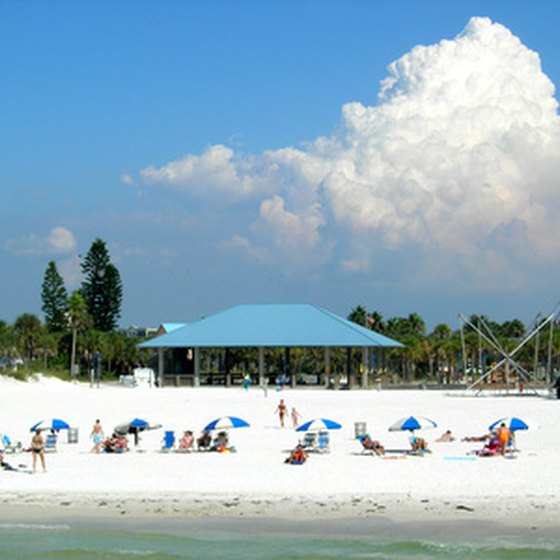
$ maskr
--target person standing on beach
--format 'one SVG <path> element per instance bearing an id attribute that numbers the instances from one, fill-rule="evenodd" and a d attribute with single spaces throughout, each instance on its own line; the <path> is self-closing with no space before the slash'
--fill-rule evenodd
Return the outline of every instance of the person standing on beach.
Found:
<path id="1" fill-rule="evenodd" d="M 500 426 L 497 431 L 497 436 L 500 446 L 500 453 L 504 456 L 506 452 L 508 444 L 512 438 L 512 434 L 511 430 L 507 427 L 505 423 L 502 422 Z"/>
<path id="2" fill-rule="evenodd" d="M 92 453 L 100 453 L 102 443 L 104 439 L 104 432 L 99 419 L 97 419 L 94 425 L 90 436 L 93 441 L 93 447 L 91 450 Z"/>
<path id="3" fill-rule="evenodd" d="M 32 462 L 32 472 L 35 473 L 36 471 L 37 457 L 39 457 L 42 465 L 43 472 L 46 472 L 46 467 L 44 453 L 45 442 L 43 438 L 39 429 L 36 430 L 31 442 Z"/>
<path id="4" fill-rule="evenodd" d="M 287 406 L 284 401 L 284 399 L 280 399 L 280 401 L 276 410 L 276 413 L 278 413 L 280 424 L 283 429 L 285 426 L 285 418 L 287 411 Z"/>

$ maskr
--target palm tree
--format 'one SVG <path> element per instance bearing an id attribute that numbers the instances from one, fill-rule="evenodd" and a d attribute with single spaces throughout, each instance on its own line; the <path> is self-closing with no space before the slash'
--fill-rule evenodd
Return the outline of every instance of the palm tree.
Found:
<path id="1" fill-rule="evenodd" d="M 368 320 L 367 321 L 368 314 L 366 309 L 363 305 L 359 305 L 354 308 L 348 316 L 347 319 L 362 326 L 367 326 Z"/>
<path id="2" fill-rule="evenodd" d="M 42 325 L 37 316 L 28 313 L 24 313 L 17 318 L 14 324 L 14 329 L 18 342 L 23 354 L 28 361 L 31 361 L 35 356 L 36 351 L 40 344 L 42 333 Z"/>
<path id="3" fill-rule="evenodd" d="M 369 313 L 367 319 L 369 323 L 369 327 L 373 330 L 383 335 L 386 331 L 386 326 L 383 317 L 381 313 L 377 311 L 372 311 L 374 312 Z"/>
<path id="4" fill-rule="evenodd" d="M 76 353 L 77 335 L 78 331 L 84 330 L 91 325 L 91 319 L 87 310 L 87 305 L 81 292 L 77 289 L 68 299 L 68 305 L 67 316 L 72 332 L 71 366 L 71 375 L 76 375 Z"/>

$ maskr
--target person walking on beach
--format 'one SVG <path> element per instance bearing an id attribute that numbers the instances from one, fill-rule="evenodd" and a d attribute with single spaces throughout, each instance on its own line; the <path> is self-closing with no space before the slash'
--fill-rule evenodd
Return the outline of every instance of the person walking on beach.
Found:
<path id="1" fill-rule="evenodd" d="M 32 472 L 35 473 L 36 471 L 37 457 L 39 457 L 42 465 L 43 472 L 46 472 L 46 467 L 44 453 L 45 442 L 43 438 L 39 429 L 35 431 L 35 433 L 31 441 L 32 463 Z"/>
<path id="2" fill-rule="evenodd" d="M 293 428 L 297 428 L 299 425 L 299 421 L 302 417 L 302 415 L 297 411 L 295 407 L 292 407 L 291 412 L 291 417 Z"/>
<path id="3" fill-rule="evenodd" d="M 280 399 L 280 401 L 276 410 L 276 413 L 278 413 L 280 424 L 283 429 L 285 426 L 285 418 L 287 411 L 287 406 L 284 401 L 284 399 Z"/>
<path id="4" fill-rule="evenodd" d="M 94 444 L 91 450 L 92 453 L 100 453 L 102 444 L 104 440 L 104 432 L 99 419 L 97 419 L 92 429 L 90 436 L 92 439 Z"/>

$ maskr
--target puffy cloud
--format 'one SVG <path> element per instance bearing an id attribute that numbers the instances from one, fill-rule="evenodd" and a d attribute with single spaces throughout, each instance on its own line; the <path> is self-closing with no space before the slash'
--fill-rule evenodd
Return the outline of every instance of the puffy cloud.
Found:
<path id="1" fill-rule="evenodd" d="M 59 226 L 55 226 L 45 237 L 32 233 L 16 239 L 10 239 L 6 241 L 5 246 L 6 249 L 18 255 L 36 255 L 67 254 L 73 252 L 76 248 L 76 241 L 72 232 L 66 228 Z"/>
<path id="2" fill-rule="evenodd" d="M 52 229 L 47 236 L 47 242 L 49 247 L 56 253 L 69 253 L 75 250 L 76 246 L 76 241 L 72 232 L 64 227 L 59 226 Z"/>
<path id="3" fill-rule="evenodd" d="M 418 46 L 388 66 L 388 76 L 381 84 L 377 104 L 348 103 L 343 107 L 340 123 L 329 137 L 320 138 L 300 149 L 287 148 L 250 156 L 238 155 L 225 146 L 211 146 L 201 155 L 187 155 L 158 169 L 151 167 L 141 172 L 143 182 L 167 184 L 192 196 L 204 196 L 211 192 L 257 200 L 258 214 L 250 231 L 286 253 L 299 254 L 335 240 L 339 247 L 337 253 L 342 269 L 355 272 L 371 266 L 367 247 L 393 250 L 406 245 L 466 256 L 480 253 L 491 259 L 502 250 L 517 256 L 555 257 L 560 249 L 560 236 L 556 235 L 556 218 L 560 210 L 557 181 L 560 170 L 560 126 L 553 84 L 542 71 L 538 54 L 528 49 L 506 28 L 485 18 L 473 18 L 456 38 L 428 46 Z"/>

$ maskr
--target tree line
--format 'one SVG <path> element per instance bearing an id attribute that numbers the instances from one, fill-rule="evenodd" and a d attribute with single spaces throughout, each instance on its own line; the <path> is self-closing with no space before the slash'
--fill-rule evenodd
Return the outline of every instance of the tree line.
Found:
<path id="1" fill-rule="evenodd" d="M 106 370 L 118 372 L 123 370 L 127 371 L 138 362 L 137 341 L 116 330 L 121 313 L 123 293 L 122 281 L 118 269 L 112 262 L 105 242 L 97 237 L 80 265 L 83 279 L 79 288 L 69 294 L 54 261 L 48 262 L 41 285 L 41 297 L 44 323 L 35 314 L 24 313 L 16 318 L 12 325 L 0 320 L 0 357 L 4 366 L 12 365 L 14 361 L 22 362 L 29 367 L 40 367 L 45 370 L 69 371 L 73 376 L 82 371 L 88 371 L 95 356 L 101 354 Z"/>
<path id="2" fill-rule="evenodd" d="M 73 375 L 88 373 L 99 355 L 102 362 L 101 370 L 107 375 L 127 374 L 150 357 L 138 350 L 139 338 L 118 329 L 123 296 L 123 287 L 119 271 L 112 262 L 105 242 L 98 238 L 92 244 L 81 264 L 83 279 L 79 288 L 69 294 L 54 261 L 48 262 L 41 286 L 41 296 L 44 321 L 29 313 L 21 314 L 11 325 L 0 319 L 0 367 L 16 360 L 30 368 L 67 372 Z M 370 365 L 374 376 L 388 382 L 413 382 L 424 381 L 442 384 L 468 381 L 487 370 L 502 357 L 493 344 L 489 343 L 473 326 L 485 324 L 499 346 L 510 353 L 529 332 L 519 319 L 498 323 L 485 316 L 471 315 L 464 329 L 453 329 L 445 323 L 437 324 L 429 333 L 422 317 L 417 313 L 385 319 L 381 313 L 359 305 L 350 311 L 347 318 L 355 323 L 401 342 L 403 347 L 375 351 Z M 560 324 L 551 322 L 550 330 L 544 330 L 530 340 L 515 357 L 529 371 L 534 371 L 543 378 L 560 369 Z M 291 369 L 301 380 L 324 369 L 322 349 L 291 349 Z M 363 358 L 360 350 L 332 349 L 332 371 L 349 373 L 360 369 Z M 256 361 L 254 349 L 231 349 L 228 359 L 244 370 Z M 287 358 L 281 350 L 268 349 L 277 370 L 281 371 Z"/>
<path id="3" fill-rule="evenodd" d="M 500 349 L 509 354 L 527 338 L 527 342 L 515 355 L 515 359 L 526 371 L 533 372 L 535 379 L 552 379 L 560 368 L 560 323 L 552 321 L 534 336 L 529 336 L 545 319 L 536 319 L 529 330 L 520 319 L 507 320 L 501 323 L 492 320 L 484 315 L 472 315 L 464 321 L 463 328 L 453 329 L 445 323 L 439 323 L 429 333 L 420 314 L 413 313 L 405 317 L 393 317 L 385 320 L 380 312 L 367 310 L 365 306 L 359 305 L 352 309 L 347 318 L 355 323 L 401 342 L 405 348 L 388 350 L 384 364 L 375 364 L 379 372 L 388 374 L 396 381 L 414 382 L 420 379 L 436 383 L 471 382 L 500 362 L 504 356 Z M 504 375 L 503 369 L 498 369 L 488 381 L 501 381 L 500 376 Z"/>

